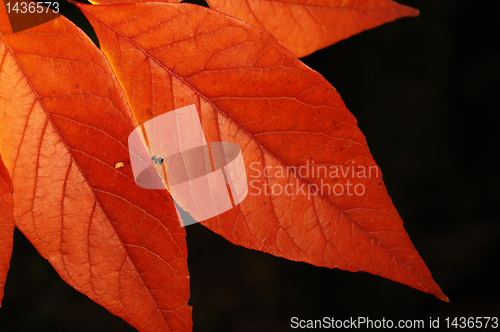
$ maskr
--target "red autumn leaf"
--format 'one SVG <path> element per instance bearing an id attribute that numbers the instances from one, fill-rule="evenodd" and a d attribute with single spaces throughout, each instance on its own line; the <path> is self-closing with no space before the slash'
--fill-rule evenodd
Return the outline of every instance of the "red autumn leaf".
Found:
<path id="1" fill-rule="evenodd" d="M 189 296 L 189 281 L 185 232 L 180 226 L 170 197 L 163 192 L 142 189 L 135 185 L 128 160 L 127 137 L 135 126 L 126 101 L 107 60 L 84 33 L 65 18 L 61 17 L 46 24 L 15 34 L 2 32 L 0 40 L 0 98 L 3 107 L 0 113 L 0 149 L 14 186 L 14 216 L 16 225 L 68 284 L 142 331 L 189 331 L 192 325 L 191 310 L 187 303 Z M 128 166 L 114 168 L 120 161 Z"/>
<path id="2" fill-rule="evenodd" d="M 13 243 L 14 221 L 12 214 L 13 205 L 12 192 L 13 190 L 11 178 L 4 164 L 0 154 L 0 308 L 3 299 L 5 282 L 7 277 L 7 273 L 9 269 Z"/>
<path id="3" fill-rule="evenodd" d="M 303 57 L 332 44 L 356 34 L 402 17 L 417 16 L 419 11 L 389 0 L 275 0 L 207 0 L 211 7 L 229 15 L 236 17 L 246 22 L 271 33 L 280 43 L 299 57 Z"/>
<path id="4" fill-rule="evenodd" d="M 236 244 L 293 260 L 308 262 L 315 265 L 376 274 L 432 294 L 443 300 L 448 300 L 436 283 L 406 234 L 402 221 L 388 196 L 378 167 L 373 160 L 364 137 L 336 91 L 323 77 L 306 66 L 268 34 L 245 23 L 206 8 L 188 4 L 144 3 L 127 5 L 99 6 L 79 5 L 95 29 L 102 49 L 109 59 L 126 94 L 133 113 L 139 124 L 165 112 L 191 104 L 197 105 L 207 141 L 226 141 L 238 144 L 242 149 L 249 181 L 255 179 L 261 194 L 249 194 L 243 203 L 229 211 L 202 224 Z M 311 197 L 300 190 L 328 185 L 330 189 L 349 188 L 349 183 L 365 188 L 363 195 L 335 195 L 332 191 Z M 342 178 L 312 175 L 312 161 L 317 165 L 342 168 Z M 267 185 L 283 188 L 298 188 L 294 195 L 264 194 Z M 363 179 L 351 171 L 355 166 L 373 171 Z M 309 174 L 297 174 L 289 168 L 309 165 Z M 279 170 L 286 170 L 286 176 L 278 176 Z M 268 173 L 269 177 L 264 176 L 265 166 Z"/>
<path id="5" fill-rule="evenodd" d="M 268 34 L 245 23 L 209 9 L 187 4 L 145 3 L 107 6 L 80 6 L 95 28 L 113 71 L 103 55 L 80 30 L 63 18 L 14 34 L 2 31 L 0 42 L 0 97 L 7 112 L 0 112 L 0 148 L 14 184 L 14 215 L 17 225 L 66 282 L 142 331 L 190 330 L 192 324 L 187 300 L 189 296 L 185 231 L 179 226 L 171 199 L 165 191 L 150 191 L 138 188 L 134 183 L 127 150 L 127 136 L 136 126 L 160 114 L 191 104 L 197 106 L 207 141 L 230 141 L 242 147 L 249 182 L 254 181 L 261 194 L 250 194 L 237 208 L 202 223 L 236 244 L 291 259 L 326 267 L 369 272 L 397 281 L 447 300 L 411 243 L 381 180 L 381 174 L 370 153 L 364 137 L 336 91 L 323 77 L 306 66 Z M 332 193 L 315 195 L 314 188 L 350 188 L 365 189 L 362 195 Z M 337 176 L 311 174 L 321 166 L 339 170 Z M 305 188 L 291 195 L 276 194 L 273 188 L 281 188 Z M 363 167 L 373 172 L 361 178 L 351 167 Z M 118 77 L 126 96 L 126 100 L 114 74 Z"/>

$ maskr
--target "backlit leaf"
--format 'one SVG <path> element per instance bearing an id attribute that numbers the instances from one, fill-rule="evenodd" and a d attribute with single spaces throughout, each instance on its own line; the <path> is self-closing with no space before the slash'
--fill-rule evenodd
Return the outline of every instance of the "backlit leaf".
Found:
<path id="1" fill-rule="evenodd" d="M 386 191 L 380 170 L 370 154 L 365 138 L 334 88 L 319 74 L 306 66 L 268 34 L 243 22 L 206 8 L 188 4 L 143 3 L 106 6 L 79 5 L 93 26 L 99 38 L 102 49 L 107 56 L 124 90 L 136 121 L 140 124 L 158 115 L 191 104 L 196 104 L 207 141 L 225 141 L 237 144 L 241 147 L 250 186 L 255 185 L 242 203 L 231 210 L 202 224 L 236 244 L 293 260 L 302 261 L 316 265 L 353 271 L 364 271 L 397 281 L 447 300 L 410 241 L 402 222 Z M 317 166 L 325 166 L 330 171 L 337 168 L 342 173 L 337 175 L 311 172 Z M 315 188 L 327 188 L 331 189 L 314 196 Z M 359 177 L 358 168 L 366 169 L 364 177 Z M 357 185 L 359 194 L 347 193 Z M 292 195 L 284 194 L 286 187 Z"/>
<path id="2" fill-rule="evenodd" d="M 68 284 L 142 331 L 190 331 L 192 326 L 191 309 L 187 303 L 189 296 L 189 281 L 185 230 L 180 227 L 172 201 L 166 192 L 141 189 L 135 185 L 130 165 L 127 144 L 128 135 L 136 126 L 122 91 L 106 58 L 84 33 L 65 18 L 60 17 L 43 25 L 14 34 L 2 33 L 0 37 L 0 151 L 12 179 L 14 190 L 14 216 L 16 225 Z M 120 161 L 125 167 L 114 168 Z"/>
<path id="3" fill-rule="evenodd" d="M 13 207 L 12 190 L 13 192 L 12 182 L 9 174 L 0 156 L 0 308 L 4 293 L 4 289 L 11 258 L 13 243 L 14 221 L 12 213 Z"/>
<path id="4" fill-rule="evenodd" d="M 207 0 L 211 7 L 249 23 L 270 33 L 283 45 L 299 57 L 303 57 L 325 47 L 356 34 L 402 17 L 417 16 L 419 11 L 390 0 L 259 0 Z"/>

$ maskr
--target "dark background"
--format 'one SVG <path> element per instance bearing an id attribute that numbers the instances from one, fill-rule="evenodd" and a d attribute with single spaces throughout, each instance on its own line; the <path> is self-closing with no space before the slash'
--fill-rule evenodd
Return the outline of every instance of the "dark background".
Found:
<path id="1" fill-rule="evenodd" d="M 373 319 L 425 319 L 440 317 L 443 330 L 445 317 L 500 316 L 500 288 L 496 269 L 499 262 L 500 209 L 499 142 L 499 108 L 497 104 L 500 89 L 499 0 L 471 0 L 405 0 L 400 2 L 420 9 L 420 17 L 402 19 L 365 32 L 304 58 L 305 63 L 322 74 L 340 93 L 347 106 L 357 119 L 375 159 L 382 169 L 386 186 L 414 244 L 451 303 L 444 303 L 429 295 L 377 276 L 328 269 L 291 261 L 236 246 L 198 224 L 187 227 L 194 331 L 289 331 L 291 316 L 306 319 L 366 317 Z M 16 230 L 14 251 L 0 315 L 0 331 L 136 331 L 122 320 L 66 285 L 47 262 L 36 251 L 20 232 Z M 77 17 L 76 9 L 68 9 L 68 16 Z M 88 26 L 75 18 L 89 32 Z"/>

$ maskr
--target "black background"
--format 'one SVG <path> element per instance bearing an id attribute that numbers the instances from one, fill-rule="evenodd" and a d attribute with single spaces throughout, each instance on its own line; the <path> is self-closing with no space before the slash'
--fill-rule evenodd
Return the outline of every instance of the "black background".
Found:
<path id="1" fill-rule="evenodd" d="M 500 232 L 499 126 L 500 55 L 498 18 L 500 14 L 500 1 L 404 0 L 403 3 L 420 9 L 420 17 L 401 19 L 347 39 L 303 59 L 306 64 L 320 73 L 338 90 L 350 111 L 356 116 L 376 162 L 380 165 L 388 191 L 404 221 L 407 232 L 438 283 L 451 300 L 449 304 L 406 286 L 369 274 L 327 269 L 287 260 L 236 246 L 198 224 L 187 227 L 194 331 L 289 331 L 291 317 L 306 319 L 366 317 L 373 319 L 425 319 L 440 317 L 442 330 L 445 317 L 500 316 L 500 287 L 496 271 L 500 252 Z M 0 315 L 0 331 L 136 331 L 126 323 L 65 284 L 49 264 L 36 251 L 20 232 L 16 230 L 14 250 Z M 90 30 L 76 10 L 70 8 L 67 14 L 90 34 Z"/>

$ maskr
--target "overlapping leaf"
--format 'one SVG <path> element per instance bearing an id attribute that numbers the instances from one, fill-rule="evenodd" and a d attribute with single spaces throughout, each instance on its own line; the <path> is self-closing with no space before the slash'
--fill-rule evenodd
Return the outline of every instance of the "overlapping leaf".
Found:
<path id="1" fill-rule="evenodd" d="M 14 34 L 3 32 L 0 36 L 0 150 L 12 178 L 14 189 L 14 216 L 17 226 L 67 283 L 142 331 L 190 331 L 192 326 L 191 309 L 187 303 L 189 296 L 189 281 L 185 232 L 180 226 L 171 199 L 166 193 L 141 189 L 135 185 L 128 157 L 127 138 L 135 125 L 124 95 L 106 59 L 85 34 L 63 16 L 46 24 Z"/>
<path id="2" fill-rule="evenodd" d="M 13 243 L 14 221 L 12 212 L 13 206 L 12 192 L 13 190 L 11 178 L 4 164 L 0 154 L 0 308 L 2 302 L 7 274 L 10 264 L 10 260 L 12 252 Z"/>
<path id="3" fill-rule="evenodd" d="M 207 141 L 228 141 L 238 144 L 242 149 L 247 173 L 254 186 L 245 201 L 231 210 L 202 224 L 234 243 L 280 256 L 321 266 L 374 273 L 432 294 L 443 300 L 448 300 L 437 285 L 406 234 L 402 221 L 388 196 L 378 168 L 372 158 L 364 137 L 336 91 L 323 77 L 306 66 L 268 34 L 243 22 L 209 9 L 189 4 L 144 3 L 107 6 L 80 6 L 96 31 L 101 45 L 120 81 L 138 124 L 165 112 L 190 104 L 197 106 Z M 366 191 L 361 195 L 339 195 L 332 192 L 308 195 L 324 185 L 349 187 L 349 183 L 362 185 Z M 311 173 L 315 166 L 336 167 L 344 171 L 342 177 Z M 290 195 L 269 191 L 274 187 L 286 188 L 288 184 L 297 191 Z M 361 178 L 348 167 L 363 167 L 373 171 Z M 310 171 L 306 174 L 296 171 L 302 166 Z"/>
<path id="4" fill-rule="evenodd" d="M 414 9 L 389 0 L 240 0 L 207 0 L 211 7 L 228 14 L 269 32 L 283 45 L 299 57 L 305 56 L 325 47 L 363 31 L 402 17 L 418 15 L 418 11 Z"/>
<path id="5" fill-rule="evenodd" d="M 268 34 L 245 23 L 209 9 L 189 4 L 143 3 L 105 6 L 80 6 L 95 28 L 107 60 L 81 31 L 62 17 L 35 28 L 12 35 L 4 21 L 0 21 L 0 149 L 7 168 L 0 167 L 0 227 L 8 225 L 7 230 L 0 228 L 0 241 L 6 244 L 4 262 L 10 257 L 12 221 L 8 218 L 12 188 L 9 183 L 11 174 L 14 190 L 14 217 L 17 225 L 66 282 L 143 331 L 189 331 L 191 326 L 185 233 L 178 223 L 172 201 L 166 191 L 142 190 L 134 184 L 127 149 L 127 135 L 138 125 L 160 114 L 191 104 L 196 104 L 207 141 L 227 141 L 239 144 L 243 153 L 251 193 L 239 206 L 203 224 L 233 243 L 279 256 L 320 266 L 373 273 L 408 285 L 447 301 L 406 234 L 402 221 L 388 196 L 378 167 L 371 156 L 364 137 L 336 91 L 323 77 L 306 66 Z M 0 259 L 0 285 L 6 272 Z M 369 172 L 359 176 L 359 168 Z"/>

